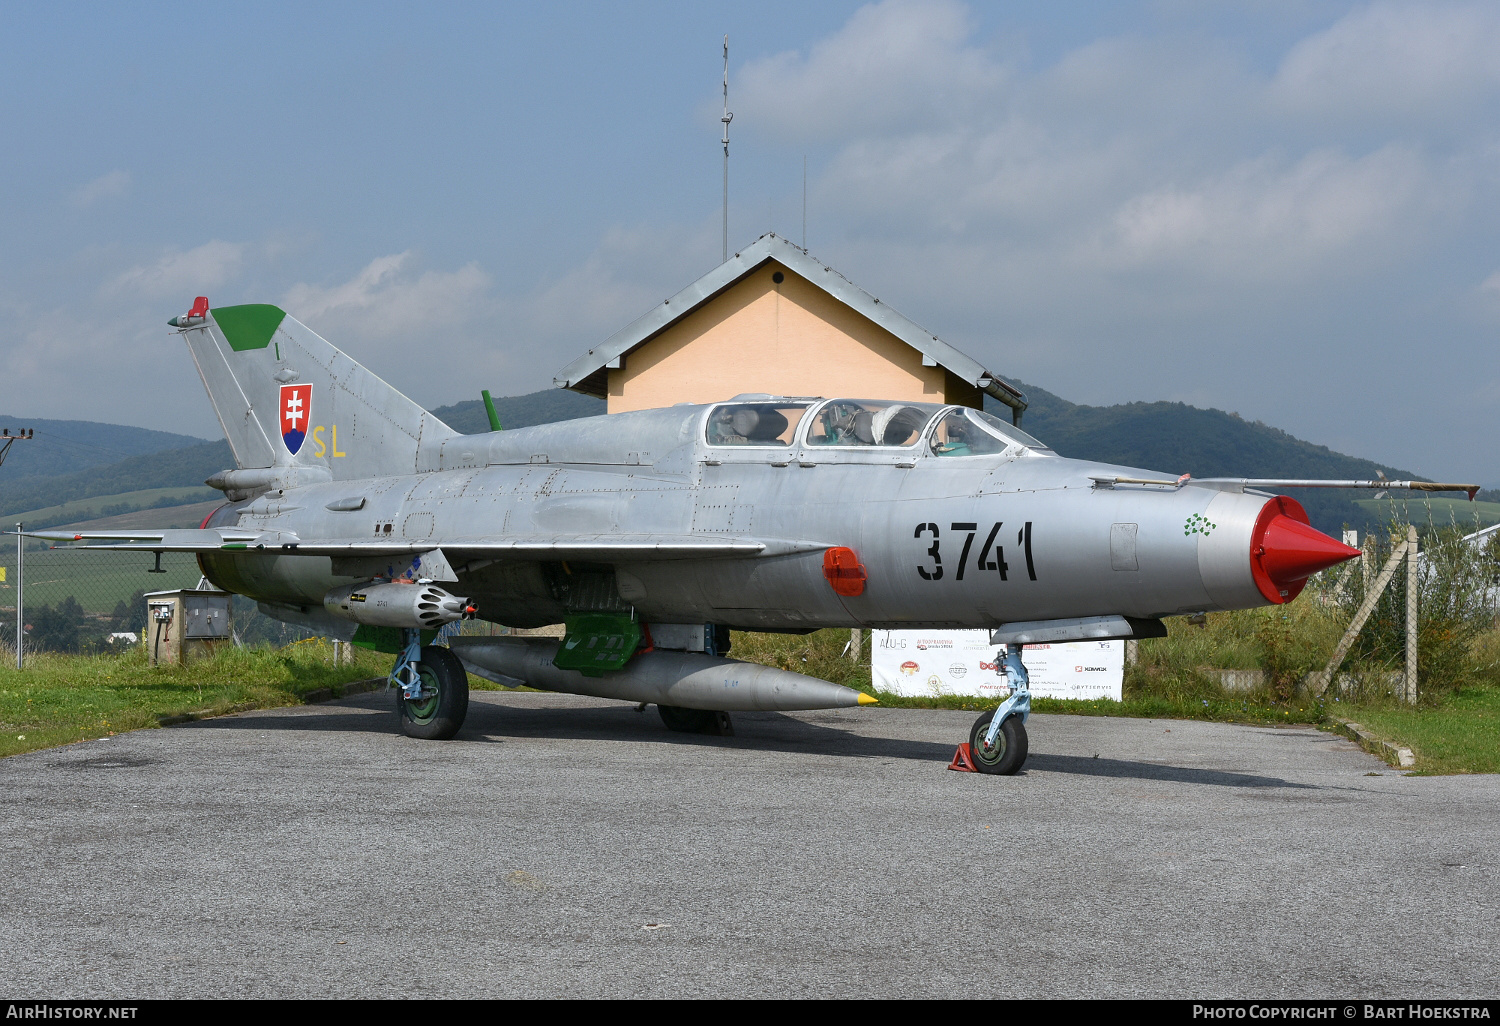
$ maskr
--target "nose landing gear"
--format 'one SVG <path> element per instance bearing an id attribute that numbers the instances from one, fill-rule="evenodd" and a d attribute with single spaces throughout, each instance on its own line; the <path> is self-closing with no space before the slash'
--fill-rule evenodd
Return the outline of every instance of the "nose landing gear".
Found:
<path id="1" fill-rule="evenodd" d="M 1021 769 L 1027 757 L 1029 744 L 1025 724 L 1030 712 L 1029 677 L 1022 661 L 1022 645 L 1010 644 L 1002 664 L 1012 690 L 1011 694 L 993 714 L 984 713 L 975 721 L 970 733 L 970 746 L 973 765 L 979 772 L 1000 775 L 1013 775 Z"/>

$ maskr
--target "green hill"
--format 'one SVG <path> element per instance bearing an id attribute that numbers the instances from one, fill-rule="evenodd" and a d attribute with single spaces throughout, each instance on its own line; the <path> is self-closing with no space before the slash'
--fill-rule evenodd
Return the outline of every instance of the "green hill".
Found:
<path id="1" fill-rule="evenodd" d="M 200 444 L 205 440 L 191 436 L 128 426 L 84 421 L 35 419 L 0 415 L 0 426 L 15 432 L 24 427 L 34 431 L 34 438 L 13 443 L 0 469 L 0 488 L 27 478 L 65 475 L 93 467 L 109 465 L 134 456 Z"/>
<path id="2" fill-rule="evenodd" d="M 1259 422 L 1248 422 L 1234 414 L 1169 402 L 1140 402 L 1104 407 L 1075 404 L 1037 387 L 1018 383 L 1031 401 L 1023 417 L 1023 427 L 1064 456 L 1132 466 L 1172 474 L 1190 473 L 1195 477 L 1250 477 L 1375 479 L 1381 471 L 1389 478 L 1431 480 L 1406 470 L 1339 453 Z M 1310 489 L 1285 490 L 1302 504 L 1317 528 L 1335 536 L 1346 526 L 1364 531 L 1385 525 L 1390 504 L 1361 506 L 1358 501 L 1372 498 L 1369 491 Z M 1009 409 L 988 399 L 990 411 L 1009 420 Z"/>
<path id="3" fill-rule="evenodd" d="M 0 518 L 21 512 L 38 510 L 80 500 L 150 489 L 201 487 L 205 479 L 218 471 L 234 465 L 227 441 L 199 444 L 136 456 L 105 466 L 52 477 L 36 477 L 0 484 Z"/>
<path id="4" fill-rule="evenodd" d="M 42 529 L 59 525 L 67 525 L 106 518 L 116 518 L 141 511 L 178 507 L 219 498 L 222 503 L 222 494 L 212 489 L 199 485 L 147 489 L 72 500 L 59 505 L 11 514 L 15 520 L 23 522 L 28 529 Z"/>
<path id="5" fill-rule="evenodd" d="M 566 390 L 554 388 L 518 396 L 493 398 L 502 428 L 511 429 L 599 415 L 606 413 L 604 401 Z M 479 434 L 491 431 L 482 399 L 474 399 L 434 409 L 430 411 L 455 430 L 467 434 Z"/>

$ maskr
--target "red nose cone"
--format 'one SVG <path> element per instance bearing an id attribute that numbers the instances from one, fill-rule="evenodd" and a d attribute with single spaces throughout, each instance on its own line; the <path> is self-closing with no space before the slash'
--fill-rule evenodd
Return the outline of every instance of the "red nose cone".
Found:
<path id="1" fill-rule="evenodd" d="M 1251 541 L 1251 562 L 1254 579 L 1263 596 L 1272 604 L 1286 603 L 1300 593 L 1308 577 L 1321 570 L 1362 554 L 1358 551 L 1316 530 L 1309 525 L 1307 515 L 1299 503 L 1285 497 L 1278 497 L 1267 502 L 1258 519 Z"/>

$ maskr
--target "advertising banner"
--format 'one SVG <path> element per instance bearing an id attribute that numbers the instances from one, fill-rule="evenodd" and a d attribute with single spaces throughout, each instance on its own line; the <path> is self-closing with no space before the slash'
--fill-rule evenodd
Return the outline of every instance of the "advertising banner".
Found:
<path id="1" fill-rule="evenodd" d="M 1000 697 L 1008 692 L 1005 675 L 997 670 L 1003 655 L 1003 647 L 989 644 L 989 630 L 875 630 L 871 632 L 873 682 L 876 689 L 910 697 L 942 695 Z M 1028 645 L 1022 652 L 1033 696 L 1066 699 L 1122 698 L 1124 644 L 1121 640 Z"/>

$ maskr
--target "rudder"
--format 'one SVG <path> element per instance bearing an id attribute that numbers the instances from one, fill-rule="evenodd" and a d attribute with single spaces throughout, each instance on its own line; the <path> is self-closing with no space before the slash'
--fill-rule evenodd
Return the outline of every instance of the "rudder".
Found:
<path id="1" fill-rule="evenodd" d="M 169 322 L 186 340 L 239 468 L 322 467 L 336 480 L 420 472 L 435 467 L 442 442 L 459 434 L 278 307 L 264 303 L 210 309 L 201 297 L 190 313 Z"/>

